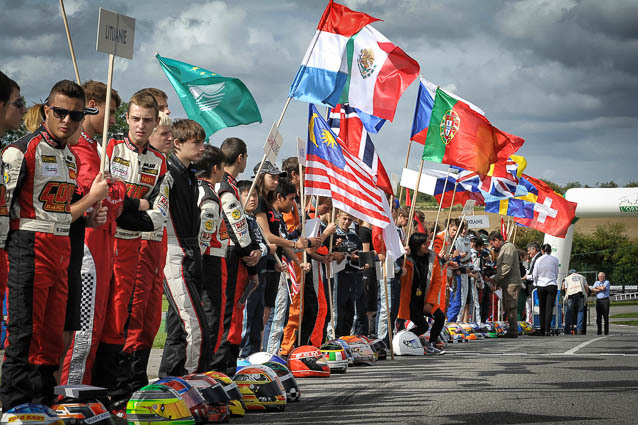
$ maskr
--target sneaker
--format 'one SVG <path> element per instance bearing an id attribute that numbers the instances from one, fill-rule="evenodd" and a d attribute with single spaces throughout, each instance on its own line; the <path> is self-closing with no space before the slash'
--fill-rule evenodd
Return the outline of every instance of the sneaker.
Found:
<path id="1" fill-rule="evenodd" d="M 431 354 L 440 355 L 445 354 L 445 350 L 442 350 L 436 347 L 432 344 L 429 343 L 424 346 L 424 350 L 426 354 Z"/>
<path id="2" fill-rule="evenodd" d="M 444 349 L 448 346 L 447 345 L 446 343 L 442 341 L 438 341 L 438 342 L 434 344 L 434 347 L 440 350 L 446 350 Z"/>

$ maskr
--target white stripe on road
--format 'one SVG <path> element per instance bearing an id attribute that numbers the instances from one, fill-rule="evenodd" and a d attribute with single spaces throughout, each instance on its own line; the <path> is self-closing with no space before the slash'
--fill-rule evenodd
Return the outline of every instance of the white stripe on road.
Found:
<path id="1" fill-rule="evenodd" d="M 565 355 L 572 355 L 576 353 L 579 350 L 592 343 L 605 338 L 607 337 L 605 336 L 597 338 L 596 338 L 582 343 L 563 353 Z"/>

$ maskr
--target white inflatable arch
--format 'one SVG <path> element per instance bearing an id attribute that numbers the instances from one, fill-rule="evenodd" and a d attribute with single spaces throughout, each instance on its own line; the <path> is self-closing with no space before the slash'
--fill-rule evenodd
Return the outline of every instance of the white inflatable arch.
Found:
<path id="1" fill-rule="evenodd" d="M 608 218 L 634 216 L 638 217 L 638 188 L 574 188 L 568 190 L 565 194 L 566 199 L 573 202 L 577 202 L 576 217 L 581 218 Z M 572 224 L 569 228 L 565 238 L 559 238 L 546 234 L 543 242 L 552 245 L 552 252 L 559 260 L 559 282 L 568 274 L 573 239 L 574 225 Z"/>

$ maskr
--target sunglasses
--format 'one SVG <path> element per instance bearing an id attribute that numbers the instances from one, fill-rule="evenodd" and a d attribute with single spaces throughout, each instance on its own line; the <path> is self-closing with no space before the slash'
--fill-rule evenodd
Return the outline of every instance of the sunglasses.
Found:
<path id="1" fill-rule="evenodd" d="M 21 109 L 26 108 L 26 103 L 24 98 L 20 98 L 13 102 L 8 103 L 14 105 L 17 109 Z"/>
<path id="2" fill-rule="evenodd" d="M 53 112 L 56 118 L 62 120 L 68 115 L 73 122 L 79 122 L 83 119 L 85 115 L 85 111 L 71 111 L 64 108 L 56 107 L 48 106 Z"/>

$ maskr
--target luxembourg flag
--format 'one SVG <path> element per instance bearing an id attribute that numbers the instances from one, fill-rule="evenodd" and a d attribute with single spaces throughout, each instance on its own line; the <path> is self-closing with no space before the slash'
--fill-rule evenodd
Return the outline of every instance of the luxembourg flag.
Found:
<path id="1" fill-rule="evenodd" d="M 364 13 L 353 11 L 342 5 L 331 1 L 326 8 L 318 25 L 317 30 L 306 52 L 301 65 L 290 88 L 289 96 L 310 103 L 319 103 L 333 106 L 337 104 L 348 76 L 348 65 L 346 61 L 346 46 L 349 39 L 367 25 L 378 20 Z"/>

